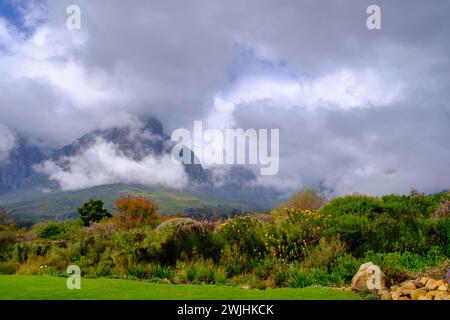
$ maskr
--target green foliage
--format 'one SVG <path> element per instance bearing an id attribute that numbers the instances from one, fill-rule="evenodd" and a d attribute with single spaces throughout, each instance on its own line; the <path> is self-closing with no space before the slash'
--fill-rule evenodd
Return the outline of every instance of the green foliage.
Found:
<path id="1" fill-rule="evenodd" d="M 229 245 L 233 245 L 238 246 L 241 253 L 252 257 L 264 251 L 264 240 L 262 235 L 263 223 L 255 216 L 238 216 L 238 217 L 225 221 L 220 227 L 219 235 L 222 237 L 223 241 Z"/>
<path id="2" fill-rule="evenodd" d="M 83 207 L 78 208 L 78 212 L 82 221 L 85 226 L 89 226 L 91 223 L 98 222 L 105 218 L 111 217 L 111 214 L 105 209 L 102 207 L 104 206 L 103 201 L 99 200 L 91 199 L 82 206 Z"/>
<path id="3" fill-rule="evenodd" d="M 408 196 L 387 196 L 381 198 L 354 196 L 335 199 L 319 210 L 301 210 L 294 208 L 287 208 L 281 213 L 240 216 L 217 223 L 181 218 L 170 219 L 156 226 L 157 222 L 165 219 L 155 219 L 156 206 L 142 198 L 122 198 L 124 213 L 119 217 L 82 227 L 81 222 L 43 223 L 35 225 L 32 230 L 20 229 L 12 224 L 4 224 L 0 230 L 0 273 L 39 274 L 64 275 L 65 269 L 70 264 L 79 265 L 85 277 L 126 278 L 146 280 L 150 282 L 194 284 L 227 284 L 261 289 L 288 286 L 298 288 L 312 286 L 341 286 L 349 283 L 361 264 L 370 260 L 380 266 L 387 276 L 394 281 L 401 281 L 411 277 L 411 273 L 428 272 L 435 267 L 439 275 L 449 260 L 450 218 L 443 214 L 436 215 L 436 208 L 441 205 L 444 195 L 434 196 L 413 194 Z"/>
<path id="4" fill-rule="evenodd" d="M 293 272 L 289 281 L 289 286 L 295 288 L 301 288 L 308 287 L 314 285 L 328 286 L 330 282 L 330 276 L 326 269 L 320 268 L 306 268 L 300 265 L 301 266 L 294 266 Z"/>
<path id="5" fill-rule="evenodd" d="M 0 262 L 0 275 L 9 275 L 14 274 L 16 273 L 18 268 L 18 264 L 13 262 Z"/>
<path id="6" fill-rule="evenodd" d="M 449 243 L 448 226 L 445 218 L 436 219 L 432 216 L 446 195 L 442 194 L 430 196 L 426 196 L 419 194 L 414 194 L 407 196 L 390 195 L 379 198 L 360 196 L 350 196 L 334 199 L 327 204 L 320 213 L 330 215 L 332 220 L 331 226 L 327 231 L 327 236 L 331 237 L 338 236 L 345 244 L 348 250 L 358 256 L 362 256 L 364 252 L 370 250 L 378 252 L 403 252 L 407 251 L 424 254 L 434 246 L 446 247 Z"/>
<path id="7" fill-rule="evenodd" d="M 305 267 L 320 267 L 325 268 L 329 271 L 333 269 L 335 259 L 342 255 L 345 251 L 345 248 L 343 244 L 340 240 L 334 239 L 328 241 L 325 237 L 319 240 L 319 244 L 312 248 L 312 250 L 308 252 L 304 262 Z"/>
<path id="8" fill-rule="evenodd" d="M 349 283 L 358 270 L 362 262 L 350 254 L 345 254 L 340 256 L 336 257 L 334 264 L 333 275 L 339 279 L 341 279 L 343 283 Z"/>
<path id="9" fill-rule="evenodd" d="M 35 226 L 35 228 L 38 238 L 48 240 L 52 240 L 65 239 L 67 236 L 69 231 L 65 224 L 53 222 L 48 222 L 50 223 L 39 224 Z"/>
<path id="10" fill-rule="evenodd" d="M 167 230 L 161 230 L 159 236 L 160 240 L 159 255 L 159 260 L 166 263 L 173 264 L 182 257 L 191 258 L 200 256 L 206 259 L 214 259 L 218 257 L 221 248 L 220 243 L 214 232 L 215 228 L 214 223 L 203 221 L 177 225 Z"/>
<path id="11" fill-rule="evenodd" d="M 363 216 L 369 219 L 374 218 L 383 212 L 382 202 L 378 198 L 366 196 L 357 196 L 354 195 L 350 196 L 346 196 L 334 199 L 327 203 L 320 211 L 323 215 L 331 215 L 332 217 L 336 217 L 350 215 Z"/>

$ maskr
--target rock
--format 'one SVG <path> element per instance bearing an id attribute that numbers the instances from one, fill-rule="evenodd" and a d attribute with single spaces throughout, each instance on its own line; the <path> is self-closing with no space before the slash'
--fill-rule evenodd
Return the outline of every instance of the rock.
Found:
<path id="1" fill-rule="evenodd" d="M 442 280 L 437 280 L 427 277 L 422 277 L 414 280 L 409 280 L 397 285 L 393 285 L 388 289 L 379 289 L 377 292 L 381 300 L 450 300 L 450 286 Z"/>
<path id="2" fill-rule="evenodd" d="M 374 269 L 380 270 L 379 288 L 375 281 L 375 288 L 373 289 L 381 289 L 386 287 L 386 278 L 385 274 L 381 271 L 379 267 L 375 265 L 371 262 L 367 262 L 360 266 L 359 270 L 355 275 L 352 280 L 351 289 L 358 291 L 370 290 L 368 287 L 368 281 L 369 277 L 377 276 L 372 274 Z"/>
<path id="3" fill-rule="evenodd" d="M 415 283 L 420 287 L 424 287 L 429 279 L 428 277 L 422 277 Z"/>
<path id="4" fill-rule="evenodd" d="M 434 299 L 435 300 L 445 300 L 446 298 L 447 297 L 448 297 L 447 293 L 442 291 L 439 291 L 435 294 Z"/>
<path id="5" fill-rule="evenodd" d="M 445 285 L 444 281 L 442 280 L 437 280 L 439 281 L 435 281 L 432 285 L 430 289 L 431 290 L 437 290 L 441 285 Z"/>
<path id="6" fill-rule="evenodd" d="M 419 300 L 417 299 L 421 296 L 423 296 L 427 295 L 427 292 L 425 290 L 418 289 L 413 291 L 412 291 L 411 295 L 411 299 L 414 300 Z"/>
<path id="7" fill-rule="evenodd" d="M 434 299 L 437 293 L 436 291 L 430 291 L 425 295 L 430 298 L 430 300 Z"/>
<path id="8" fill-rule="evenodd" d="M 430 290 L 434 290 L 433 287 L 434 289 L 434 285 L 436 281 L 432 279 L 428 279 L 425 285 L 425 287 L 429 289 Z"/>
<path id="9" fill-rule="evenodd" d="M 444 284 L 440 285 L 437 289 L 439 291 L 447 291 L 448 289 L 446 284 Z"/>
<path id="10" fill-rule="evenodd" d="M 393 300 L 393 299 L 390 292 L 386 290 L 381 290 L 377 293 L 380 295 L 380 299 L 383 300 Z"/>
<path id="11" fill-rule="evenodd" d="M 403 282 L 405 283 L 401 284 L 402 290 L 415 290 L 416 288 L 415 284 L 411 281 L 407 281 L 409 282 Z"/>
<path id="12" fill-rule="evenodd" d="M 401 296 L 398 292 L 392 292 L 391 295 L 392 299 L 395 300 L 399 300 Z"/>
<path id="13" fill-rule="evenodd" d="M 401 290 L 400 294 L 403 295 L 411 295 L 414 290 L 409 290 L 401 289 Z"/>
<path id="14" fill-rule="evenodd" d="M 392 286 L 390 288 L 391 291 L 396 291 L 400 288 L 396 285 Z"/>

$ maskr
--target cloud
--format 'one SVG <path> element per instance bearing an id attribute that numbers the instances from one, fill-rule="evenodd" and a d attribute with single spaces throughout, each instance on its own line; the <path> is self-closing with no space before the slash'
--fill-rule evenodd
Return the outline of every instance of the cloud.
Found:
<path id="1" fill-rule="evenodd" d="M 94 129 L 127 123 L 136 115 L 153 115 L 161 120 L 167 133 L 176 128 L 191 128 L 194 120 L 205 120 L 212 128 L 280 128 L 280 171 L 277 177 L 259 177 L 259 183 L 278 187 L 319 186 L 336 193 L 361 192 L 376 194 L 390 192 L 408 192 L 412 186 L 429 193 L 448 188 L 450 154 L 446 139 L 450 134 L 450 81 L 449 2 L 437 0 L 432 3 L 378 0 L 382 10 L 382 31 L 369 31 L 366 27 L 366 8 L 374 1 L 331 1 L 326 4 L 310 0 L 280 2 L 275 0 L 259 1 L 230 0 L 225 3 L 203 0 L 184 2 L 168 0 L 132 4 L 117 0 L 105 1 L 77 0 L 82 12 L 82 30 L 74 32 L 65 29 L 66 9 L 71 1 L 33 1 L 29 7 L 21 7 L 23 28 L 0 16 L 0 122 L 19 133 L 58 147 Z M 109 170 L 97 168 L 105 163 L 100 154 L 114 155 L 114 147 L 104 147 L 75 157 L 70 170 L 48 163 L 47 172 L 64 185 L 87 185 L 108 180 Z M 129 164 L 120 154 L 111 157 L 121 165 Z M 87 161 L 92 168 L 85 167 L 80 159 L 85 156 L 96 161 Z M 111 175 L 116 181 L 125 178 L 115 170 Z M 140 176 L 129 173 L 138 182 Z M 163 173 L 162 163 L 155 164 Z M 130 163 L 130 167 L 137 168 L 140 164 Z"/>
<path id="2" fill-rule="evenodd" d="M 92 187 L 106 184 L 121 183 L 137 183 L 149 185 L 161 185 L 169 187 L 178 188 L 186 186 L 187 182 L 187 177 L 182 166 L 174 164 L 168 154 L 160 157 L 149 155 L 138 161 L 126 156 L 113 144 L 109 143 L 102 139 L 98 139 L 95 144 L 73 157 L 65 157 L 61 159 L 65 164 L 64 166 L 49 160 L 35 166 L 35 170 L 48 176 L 50 179 L 58 182 L 62 190 L 74 190 Z"/>
<path id="3" fill-rule="evenodd" d="M 4 126 L 4 125 L 0 124 L 0 164 L 5 161 L 8 157 L 10 152 L 14 147 L 16 143 L 16 139 L 15 135 L 11 130 Z"/>

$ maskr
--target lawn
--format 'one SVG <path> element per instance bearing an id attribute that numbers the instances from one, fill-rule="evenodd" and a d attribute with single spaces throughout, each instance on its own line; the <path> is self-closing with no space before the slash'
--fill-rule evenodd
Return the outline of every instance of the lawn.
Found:
<path id="1" fill-rule="evenodd" d="M 66 278 L 62 278 L 46 276 L 23 276 L 15 275 L 7 276 L 0 276 L 0 300 L 31 299 L 47 300 L 88 299 L 103 299 L 124 300 L 128 299 L 145 300 L 213 300 L 218 299 L 231 300 L 235 299 L 250 300 L 331 300 L 360 299 L 357 294 L 330 288 L 307 288 L 297 289 L 287 288 L 260 290 L 244 289 L 239 287 L 204 285 L 169 285 L 130 280 L 106 279 L 81 279 L 81 290 L 69 290 L 66 286 Z"/>

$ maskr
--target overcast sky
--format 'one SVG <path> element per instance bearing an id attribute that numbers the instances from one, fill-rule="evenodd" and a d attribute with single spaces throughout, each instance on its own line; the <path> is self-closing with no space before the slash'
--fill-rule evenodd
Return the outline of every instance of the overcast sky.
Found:
<path id="1" fill-rule="evenodd" d="M 406 193 L 413 187 L 425 192 L 435 192 L 450 188 L 450 1 L 351 0 L 246 0 L 200 1 L 42 0 L 38 1 L 4 0 L 0 4 L 0 160 L 13 148 L 14 133 L 19 133 L 45 144 L 59 147 L 94 129 L 124 124 L 137 115 L 153 115 L 162 121 L 166 134 L 179 127 L 191 128 L 194 120 L 205 120 L 211 127 L 264 128 L 280 128 L 280 174 L 270 177 L 259 177 L 259 183 L 285 189 L 307 186 L 320 186 L 336 194 L 359 193 L 375 194 Z M 82 30 L 72 31 L 66 29 L 66 7 L 71 4 L 80 5 Z M 382 30 L 368 30 L 366 9 L 371 3 L 381 6 Z"/>

